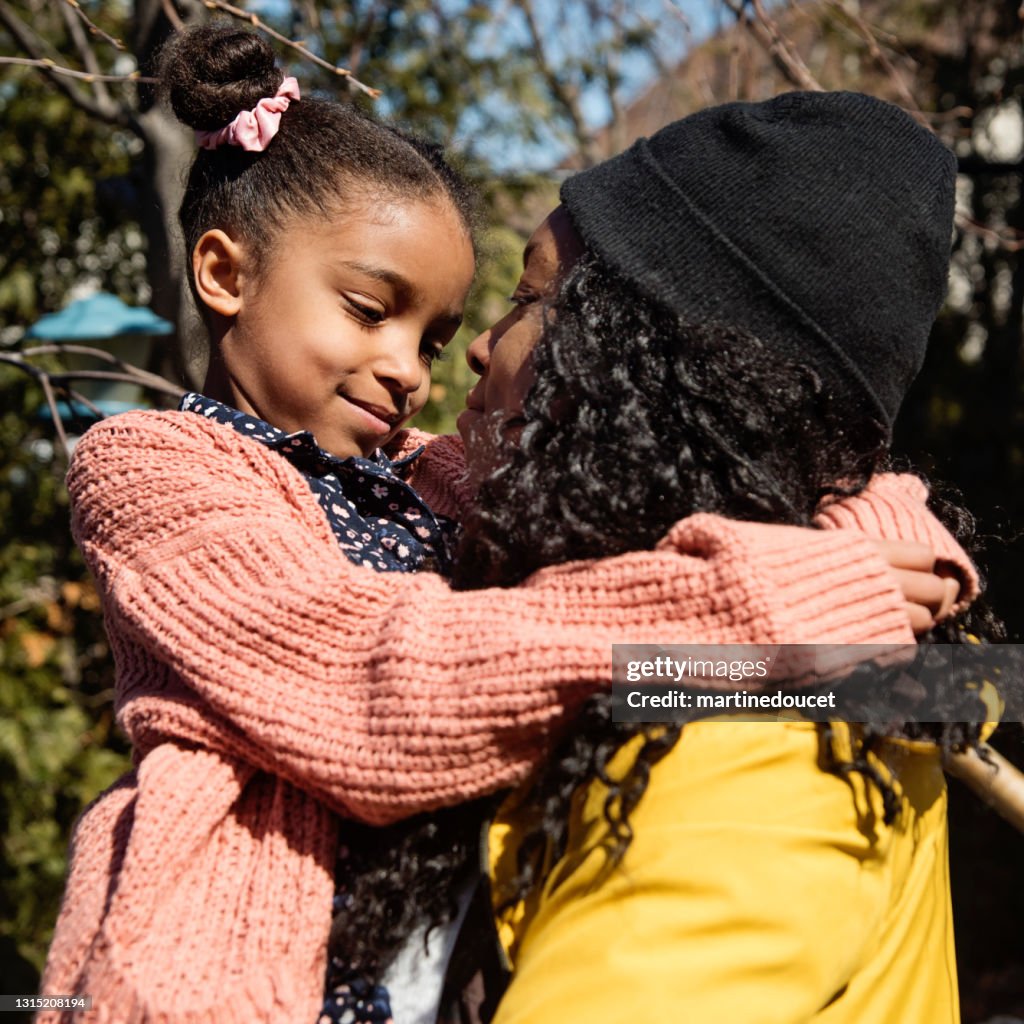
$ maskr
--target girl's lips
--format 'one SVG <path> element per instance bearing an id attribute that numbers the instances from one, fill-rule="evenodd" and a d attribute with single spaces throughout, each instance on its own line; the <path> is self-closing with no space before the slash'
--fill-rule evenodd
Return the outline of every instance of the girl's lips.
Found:
<path id="1" fill-rule="evenodd" d="M 381 436 L 388 434 L 395 430 L 405 418 L 393 410 L 389 410 L 371 403 L 364 403 L 342 393 L 341 397 L 360 413 L 369 428 Z"/>

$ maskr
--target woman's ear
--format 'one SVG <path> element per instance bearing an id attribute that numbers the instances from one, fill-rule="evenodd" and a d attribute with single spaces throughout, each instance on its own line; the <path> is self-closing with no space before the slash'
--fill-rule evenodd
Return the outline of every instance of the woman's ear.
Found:
<path id="1" fill-rule="evenodd" d="M 221 229 L 213 229 L 204 233 L 197 242 L 192 255 L 192 265 L 197 294 L 200 299 L 211 311 L 226 317 L 233 317 L 240 312 L 242 305 L 242 292 L 241 283 L 244 269 L 245 253 L 243 246 Z"/>

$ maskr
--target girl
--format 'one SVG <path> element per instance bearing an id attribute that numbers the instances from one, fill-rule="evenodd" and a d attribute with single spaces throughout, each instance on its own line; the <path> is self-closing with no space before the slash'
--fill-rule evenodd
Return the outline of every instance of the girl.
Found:
<path id="1" fill-rule="evenodd" d="M 806 525 L 839 479 L 845 493 L 863 486 L 885 457 L 892 420 L 923 356 L 929 329 L 944 295 L 954 203 L 955 159 L 934 137 L 893 106 L 856 94 L 811 93 L 702 110 L 563 185 L 561 207 L 534 233 L 510 316 L 470 345 L 469 360 L 482 375 L 460 424 L 468 443 L 491 416 L 514 429 L 503 463 L 488 470 L 456 564 L 462 580 L 513 583 L 541 567 L 655 544 L 677 516 L 704 511 Z M 508 803 L 491 833 L 497 906 L 516 974 L 494 1020 L 503 1024 L 633 1019 L 760 1022 L 952 1022 L 958 1019 L 940 750 L 977 741 L 987 712 L 967 668 L 938 681 L 935 724 L 891 725 L 892 703 L 860 729 L 809 722 L 632 724 L 614 720 L 606 694 L 591 699 L 571 734 L 533 784 Z M 998 623 L 979 616 L 974 631 L 998 639 Z M 536 485 L 557 471 L 563 483 L 557 495 Z M 844 519 L 842 506 L 830 505 L 824 515 Z"/>
<path id="2" fill-rule="evenodd" d="M 547 571 L 517 589 L 454 594 L 439 575 L 407 570 L 448 565 L 446 516 L 459 515 L 461 455 L 452 440 L 426 444 L 401 426 L 424 402 L 431 362 L 455 331 L 472 271 L 471 221 L 465 191 L 435 151 L 336 104 L 301 99 L 257 36 L 214 27 L 185 33 L 172 43 L 162 69 L 172 103 L 201 143 L 181 212 L 194 292 L 211 337 L 211 362 L 203 396 L 188 396 L 179 412 L 127 414 L 102 423 L 81 439 L 69 476 L 74 531 L 100 589 L 116 666 L 118 719 L 134 744 L 134 769 L 90 807 L 76 829 L 66 895 L 43 982 L 46 991 L 90 994 L 100 1021 L 314 1021 L 321 1005 L 333 894 L 351 887 L 342 839 L 353 818 L 380 825 L 494 792 L 522 780 L 607 670 L 611 638 L 799 641 L 810 634 L 853 643 L 912 636 L 900 589 L 873 545 L 851 531 L 806 531 L 713 519 L 680 525 L 659 550 Z M 943 555 L 964 562 L 955 544 L 913 501 L 894 518 Z"/>

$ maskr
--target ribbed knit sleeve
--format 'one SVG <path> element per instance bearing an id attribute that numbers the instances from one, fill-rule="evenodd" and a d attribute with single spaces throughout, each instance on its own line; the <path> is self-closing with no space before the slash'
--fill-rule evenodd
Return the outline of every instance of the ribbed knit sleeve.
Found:
<path id="1" fill-rule="evenodd" d="M 863 494 L 827 505 L 816 519 L 825 528 L 854 529 L 870 537 L 919 542 L 931 546 L 936 554 L 937 566 L 956 576 L 961 586 L 960 598 L 954 610 L 962 611 L 979 595 L 979 578 L 977 570 L 950 532 L 927 508 L 928 490 L 923 481 L 911 474 L 880 474 L 873 477 Z"/>
<path id="2" fill-rule="evenodd" d="M 342 554 L 303 478 L 279 456 L 217 424 L 178 414 L 139 413 L 121 415 L 92 428 L 80 442 L 68 477 L 75 535 L 97 580 L 118 665 L 120 718 L 143 753 L 164 738 L 201 740 L 291 781 L 339 812 L 379 823 L 513 784 L 525 776 L 550 740 L 550 734 L 610 672 L 611 642 L 909 642 L 912 638 L 900 594 L 872 546 L 853 533 L 746 524 L 701 514 L 679 524 L 659 550 L 544 570 L 516 589 L 455 592 L 433 575 L 380 574 L 353 566 Z"/>

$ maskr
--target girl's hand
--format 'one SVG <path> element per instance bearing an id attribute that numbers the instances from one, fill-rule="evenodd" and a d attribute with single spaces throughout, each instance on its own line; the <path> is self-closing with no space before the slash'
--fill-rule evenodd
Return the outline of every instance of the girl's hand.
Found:
<path id="1" fill-rule="evenodd" d="M 925 544 L 906 541 L 872 540 L 886 560 L 902 591 L 915 636 L 926 633 L 949 615 L 959 599 L 960 584 L 952 575 L 941 575 L 936 572 L 936 555 L 934 549 Z"/>

